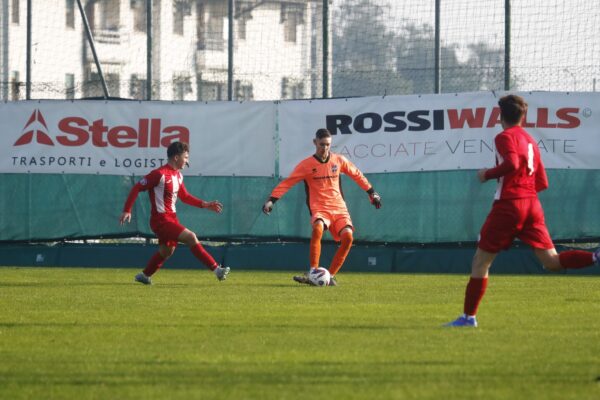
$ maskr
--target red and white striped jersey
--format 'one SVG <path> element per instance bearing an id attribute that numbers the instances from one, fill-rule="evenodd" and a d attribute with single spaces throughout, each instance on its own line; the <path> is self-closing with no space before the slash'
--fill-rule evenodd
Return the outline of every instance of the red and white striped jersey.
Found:
<path id="1" fill-rule="evenodd" d="M 183 183 L 183 176 L 180 171 L 175 169 L 169 165 L 166 164 L 152 171 L 143 178 L 133 187 L 125 204 L 124 208 L 124 212 L 130 212 L 139 192 L 142 191 L 148 191 L 151 204 L 151 217 L 163 214 L 176 214 L 176 202 L 179 197 L 185 203 L 198 207 L 202 206 L 203 201 L 189 194 L 186 189 Z"/>

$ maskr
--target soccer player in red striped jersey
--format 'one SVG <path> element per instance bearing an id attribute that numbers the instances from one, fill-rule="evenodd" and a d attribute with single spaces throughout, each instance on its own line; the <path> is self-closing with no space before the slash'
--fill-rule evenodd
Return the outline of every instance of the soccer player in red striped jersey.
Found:
<path id="1" fill-rule="evenodd" d="M 354 180 L 361 188 L 367 192 L 372 203 L 378 210 L 381 206 L 381 199 L 359 169 L 352 163 L 341 155 L 330 152 L 331 142 L 331 133 L 326 129 L 318 129 L 313 140 L 316 149 L 315 154 L 301 161 L 294 169 L 289 177 L 285 179 L 276 186 L 263 206 L 263 212 L 269 215 L 275 202 L 280 198 L 293 186 L 300 181 L 304 182 L 307 195 L 307 203 L 311 217 L 312 232 L 309 255 L 310 268 L 318 268 L 321 250 L 321 241 L 324 230 L 328 229 L 335 241 L 341 243 L 331 263 L 329 270 L 331 277 L 330 285 L 337 286 L 336 274 L 342 266 L 350 250 L 353 240 L 353 225 L 343 197 L 340 180 L 342 172 Z M 300 283 L 309 284 L 308 274 L 297 276 L 293 279 Z"/>
<path id="2" fill-rule="evenodd" d="M 152 284 L 151 277 L 174 252 L 178 242 L 186 244 L 197 259 L 214 272 L 218 280 L 225 280 L 229 272 L 229 268 L 220 266 L 204 248 L 198 240 L 196 234 L 180 224 L 176 214 L 176 202 L 179 197 L 184 202 L 195 207 L 208 209 L 221 214 L 223 207 L 219 201 L 204 201 L 188 193 L 183 182 L 182 170 L 189 160 L 189 148 L 187 143 L 179 142 L 174 142 L 167 149 L 168 163 L 152 171 L 133 186 L 129 194 L 120 218 L 120 225 L 131 221 L 131 210 L 140 191 L 148 191 L 151 204 L 151 210 L 150 227 L 159 239 L 159 249 L 150 259 L 145 269 L 135 276 L 135 281 L 145 284 Z"/>
<path id="3" fill-rule="evenodd" d="M 537 193 L 548 188 L 548 181 L 537 143 L 521 126 L 527 111 L 527 104 L 521 96 L 508 95 L 501 98 L 499 102 L 503 130 L 495 139 L 497 166 L 490 169 L 481 169 L 476 173 L 481 183 L 497 178 L 497 187 L 492 208 L 481 230 L 477 249 L 472 262 L 471 276 L 466 289 L 463 313 L 460 317 L 445 326 L 462 326 L 477 327 L 476 313 L 487 287 L 489 269 L 498 252 L 509 248 L 516 237 L 532 247 L 536 255 L 546 270 L 555 271 L 584 268 L 599 263 L 600 249 L 594 253 L 578 250 L 571 250 L 557 253 L 547 229 L 542 208 Z"/>

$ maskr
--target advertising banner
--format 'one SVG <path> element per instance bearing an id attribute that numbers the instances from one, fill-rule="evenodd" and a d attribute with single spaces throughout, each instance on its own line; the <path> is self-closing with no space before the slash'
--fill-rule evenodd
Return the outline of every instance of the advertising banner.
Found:
<path id="1" fill-rule="evenodd" d="M 81 101 L 27 101 L 0 104 L 0 173 L 61 173 L 78 174 L 143 175 L 165 163 L 167 158 L 165 149 L 174 141 L 184 141 L 190 144 L 189 170 L 185 171 L 185 175 L 224 176 L 273 176 L 275 149 L 272 130 L 275 125 L 275 105 L 270 102 L 251 102 L 247 103 L 229 102 L 209 103 L 187 102 Z"/>
<path id="2" fill-rule="evenodd" d="M 495 162 L 494 138 L 502 129 L 497 101 L 504 93 L 478 92 L 473 93 L 376 97 L 283 102 L 279 105 L 280 149 L 280 175 L 287 176 L 298 162 L 314 152 L 313 137 L 318 128 L 328 128 L 333 135 L 332 150 L 345 156 L 366 173 L 476 169 L 493 166 Z M 538 143 L 546 167 L 556 169 L 600 169 L 600 158 L 597 153 L 600 148 L 600 93 L 579 93 L 527 92 L 519 94 L 525 98 L 529 105 L 524 127 Z"/>

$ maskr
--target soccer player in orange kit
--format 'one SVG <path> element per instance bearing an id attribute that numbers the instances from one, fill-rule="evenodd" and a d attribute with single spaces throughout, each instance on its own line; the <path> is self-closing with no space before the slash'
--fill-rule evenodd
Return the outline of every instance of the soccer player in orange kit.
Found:
<path id="1" fill-rule="evenodd" d="M 151 277 L 174 252 L 179 241 L 188 246 L 193 255 L 214 273 L 218 280 L 225 280 L 231 268 L 220 266 L 204 248 L 194 233 L 178 222 L 175 204 L 178 197 L 185 203 L 195 207 L 208 209 L 221 214 L 223 207 L 219 201 L 204 201 L 188 193 L 183 183 L 183 176 L 180 172 L 188 162 L 189 156 L 189 148 L 187 143 L 179 142 L 173 142 L 167 149 L 168 163 L 152 171 L 138 182 L 131 190 L 127 199 L 119 221 L 121 225 L 131 220 L 131 211 L 134 203 L 140 191 L 148 191 L 151 204 L 151 210 L 150 227 L 159 239 L 159 249 L 150 259 L 145 269 L 135 276 L 135 281 L 148 285 L 152 283 Z"/>
<path id="2" fill-rule="evenodd" d="M 340 179 L 342 173 L 350 177 L 364 190 L 368 193 L 371 202 L 378 210 L 381 206 L 381 198 L 361 172 L 356 166 L 341 155 L 330 152 L 332 139 L 331 134 L 327 129 L 318 129 L 313 140 L 316 149 L 315 154 L 301 161 L 294 169 L 290 176 L 285 179 L 276 186 L 263 206 L 263 212 L 268 215 L 271 211 L 275 202 L 279 199 L 292 187 L 300 181 L 304 181 L 307 197 L 307 203 L 311 217 L 312 232 L 309 258 L 310 268 L 318 268 L 321 250 L 321 241 L 324 230 L 328 229 L 334 240 L 341 243 L 331 263 L 329 270 L 331 277 L 330 285 L 337 286 L 336 274 L 343 264 L 350 250 L 353 240 L 353 225 L 343 197 Z M 307 272 L 303 275 L 295 276 L 294 280 L 300 283 L 310 284 Z"/>
<path id="3" fill-rule="evenodd" d="M 498 102 L 503 130 L 495 139 L 497 165 L 493 168 L 479 170 L 477 176 L 481 183 L 491 179 L 498 179 L 497 188 L 492 208 L 481 230 L 478 247 L 473 258 L 471 276 L 466 289 L 463 312 L 457 319 L 445 325 L 449 327 L 477 327 L 476 313 L 487 287 L 489 269 L 498 252 L 509 248 L 514 239 L 518 238 L 532 247 L 536 256 L 547 270 L 554 271 L 583 268 L 600 263 L 600 249 L 594 253 L 580 250 L 571 250 L 557 253 L 545 223 L 544 213 L 537 194 L 549 186 L 544 166 L 540 157 L 540 152 L 536 142 L 521 126 L 527 111 L 527 104 L 521 96 L 508 95 L 501 98 Z"/>

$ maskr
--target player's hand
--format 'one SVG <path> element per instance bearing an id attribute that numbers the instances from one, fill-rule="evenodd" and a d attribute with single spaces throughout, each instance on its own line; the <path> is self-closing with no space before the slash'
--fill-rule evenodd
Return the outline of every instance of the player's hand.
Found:
<path id="1" fill-rule="evenodd" d="M 381 196 L 376 192 L 374 192 L 369 195 L 371 204 L 373 204 L 376 209 L 378 209 L 382 207 Z"/>
<path id="2" fill-rule="evenodd" d="M 223 205 L 218 201 L 212 201 L 208 202 L 205 202 L 203 208 L 205 208 L 213 211 L 217 213 L 221 213 L 223 209 Z"/>
<path id="3" fill-rule="evenodd" d="M 131 213 L 127 212 L 123 212 L 120 217 L 119 219 L 120 225 L 124 225 L 126 221 L 128 224 L 131 220 Z"/>
<path id="4" fill-rule="evenodd" d="M 273 202 L 270 200 L 269 200 L 263 205 L 262 210 L 264 214 L 269 215 L 273 208 Z"/>
<path id="5" fill-rule="evenodd" d="M 485 168 L 484 168 L 477 171 L 477 175 L 480 182 L 486 182 L 487 180 L 485 176 L 487 170 L 489 169 Z"/>

